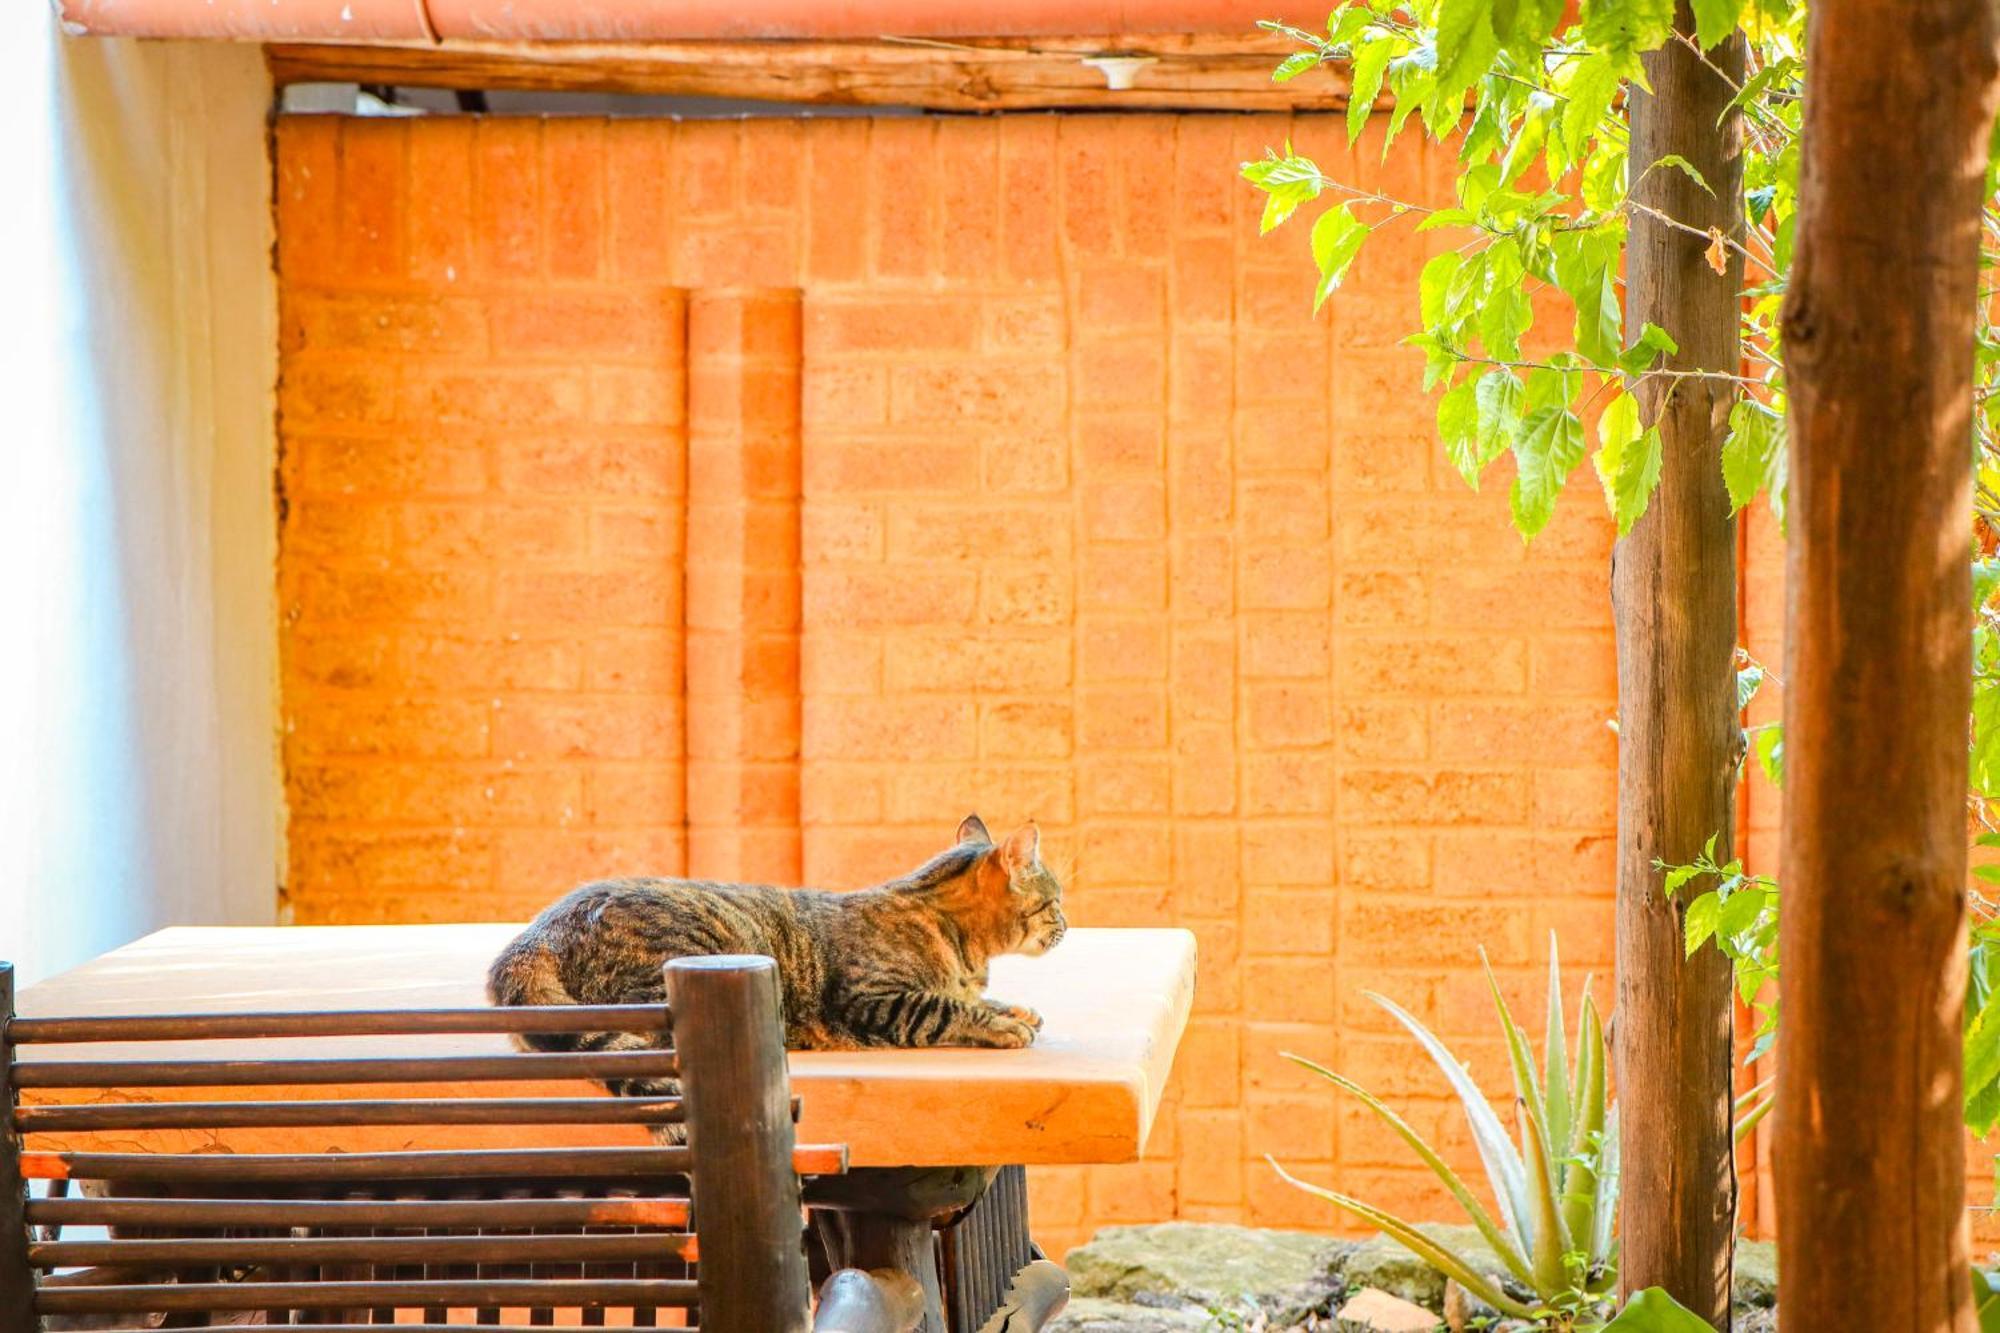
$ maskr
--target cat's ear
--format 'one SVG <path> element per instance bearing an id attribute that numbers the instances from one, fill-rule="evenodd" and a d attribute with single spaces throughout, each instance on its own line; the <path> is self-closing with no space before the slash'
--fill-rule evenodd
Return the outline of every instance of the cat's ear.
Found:
<path id="1" fill-rule="evenodd" d="M 1000 860 L 1011 875 L 1017 874 L 1038 864 L 1040 836 L 1038 826 L 1032 821 L 1014 832 L 1000 849 Z"/>
<path id="2" fill-rule="evenodd" d="M 974 813 L 967 816 L 958 827 L 955 841 L 960 844 L 971 843 L 990 845 L 992 841 L 991 835 L 978 815 Z"/>

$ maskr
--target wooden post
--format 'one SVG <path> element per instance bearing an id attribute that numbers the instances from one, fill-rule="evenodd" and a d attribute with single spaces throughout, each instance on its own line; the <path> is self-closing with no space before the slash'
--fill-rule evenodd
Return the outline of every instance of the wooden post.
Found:
<path id="1" fill-rule="evenodd" d="M 15 1013 L 14 965 L 0 961 L 0 1333 L 34 1333 L 38 1321 L 33 1313 L 34 1277 L 27 1261 L 28 1232 L 25 1217 L 25 1184 L 20 1169 L 21 1139 L 12 1119 L 16 1101 L 13 1085 L 14 1049 L 6 1030 Z"/>
<path id="2" fill-rule="evenodd" d="M 1720 857 L 1728 855 L 1741 732 L 1735 701 L 1736 537 L 1719 461 L 1733 390 L 1728 382 L 1653 377 L 1635 386 L 1646 420 L 1659 423 L 1665 456 L 1660 485 L 1642 518 L 1614 550 L 1613 575 L 1620 725 L 1616 1052 L 1623 1150 L 1620 1283 L 1626 1293 L 1659 1285 L 1718 1328 L 1728 1326 L 1735 1191 L 1731 1135 L 1731 970 L 1714 948 L 1684 957 L 1683 902 L 1666 899 L 1655 861 L 1688 862 L 1715 836 Z M 1741 259 L 1717 274 L 1704 259 L 1707 227 L 1741 235 L 1742 165 L 1729 104 L 1744 74 L 1744 44 L 1738 35 L 1703 58 L 1676 40 L 1643 59 L 1653 91 L 1630 90 L 1631 159 L 1635 176 L 1668 154 L 1679 154 L 1704 176 L 1712 195 L 1676 169 L 1646 171 L 1635 199 L 1699 230 L 1694 236 L 1635 211 L 1627 257 L 1627 329 L 1657 323 L 1679 342 L 1669 368 L 1737 371 Z M 1675 13 L 1679 32 L 1695 31 L 1688 0 Z"/>
<path id="3" fill-rule="evenodd" d="M 792 1164 L 794 1136 L 780 1016 L 780 998 L 776 962 L 764 956 L 713 956 L 674 959 L 664 969 L 668 996 L 675 1015 L 674 1041 L 679 1058 L 689 1146 L 694 1156 L 693 1207 L 699 1246 L 700 1327 L 710 1333 L 804 1333 L 808 1326 L 809 1285 L 804 1254 L 800 1186 Z"/>
<path id="4" fill-rule="evenodd" d="M 1786 636 L 1787 779 L 1783 831 L 1783 992 L 1775 1153 L 1778 1225 L 1790 1273 L 1867 1273 L 1864 1292 L 1806 1280 L 1786 1286 L 1784 1326 L 1824 1333 L 1966 1333 L 1976 1327 L 1970 1303 L 1961 1084 L 1967 830 L 1965 808 L 1970 670 L 1970 449 L 1982 181 L 1996 93 L 1996 15 L 1984 0 L 1815 0 L 1808 17 L 1807 78 L 1797 246 L 1782 327 L 1790 400 L 1791 491 Z"/>

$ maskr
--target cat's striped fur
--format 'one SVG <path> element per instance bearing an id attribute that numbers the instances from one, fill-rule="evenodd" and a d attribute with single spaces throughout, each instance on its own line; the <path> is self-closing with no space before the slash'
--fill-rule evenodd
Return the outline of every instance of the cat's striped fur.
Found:
<path id="1" fill-rule="evenodd" d="M 985 998 L 988 960 L 1003 953 L 1041 954 L 1059 942 L 1066 929 L 1059 882 L 1040 860 L 1038 830 L 1030 823 L 996 846 L 976 814 L 961 823 L 956 845 L 903 877 L 863 890 L 845 893 L 651 878 L 608 881 L 581 886 L 549 907 L 503 950 L 489 971 L 489 997 L 498 1005 L 654 1003 L 664 1001 L 663 963 L 672 957 L 731 953 L 768 955 L 779 965 L 787 1046 L 796 1050 L 903 1046 L 1026 1047 L 1042 1023 L 1033 1010 Z M 638 1050 L 659 1043 L 658 1036 L 535 1034 L 521 1039 L 536 1049 Z M 614 1092 L 654 1095 L 673 1089 L 636 1080 Z"/>

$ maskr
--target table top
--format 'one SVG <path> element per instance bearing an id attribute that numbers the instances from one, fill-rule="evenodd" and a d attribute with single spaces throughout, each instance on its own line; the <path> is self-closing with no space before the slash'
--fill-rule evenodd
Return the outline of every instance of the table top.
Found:
<path id="1" fill-rule="evenodd" d="M 801 1143 L 845 1143 L 857 1167 L 1122 1162 L 1136 1159 L 1146 1142 L 1190 1008 L 1195 976 L 1195 938 L 1183 929 L 1074 929 L 1044 958 L 997 958 L 990 969 L 992 994 L 1040 1010 L 1046 1027 L 1026 1050 L 940 1049 L 791 1053 L 792 1090 L 802 1099 Z M 519 928 L 517 924 L 165 929 L 22 991 L 16 1004 L 22 1015 L 61 1016 L 479 1006 L 486 966 Z M 131 1131 L 38 1135 L 33 1147 L 55 1150 L 295 1152 L 389 1150 L 413 1146 L 410 1128 L 356 1127 L 210 1131 Z M 308 1043 L 231 1040 L 22 1047 L 21 1060 L 137 1057 L 263 1058 L 278 1053 L 336 1056 L 499 1053 L 510 1049 L 502 1034 L 312 1039 Z M 231 1089 L 23 1090 L 22 1102 L 313 1098 L 333 1089 L 281 1087 Z M 507 1147 L 551 1130 L 467 1126 L 423 1130 L 424 1147 Z M 643 1144 L 646 1131 L 633 1126 L 575 1126 L 558 1129 L 565 1144 Z M 476 1096 L 483 1085 L 430 1084 L 373 1088 L 369 1096 Z M 550 1081 L 508 1086 L 520 1095 L 573 1096 L 602 1091 L 594 1083 Z"/>

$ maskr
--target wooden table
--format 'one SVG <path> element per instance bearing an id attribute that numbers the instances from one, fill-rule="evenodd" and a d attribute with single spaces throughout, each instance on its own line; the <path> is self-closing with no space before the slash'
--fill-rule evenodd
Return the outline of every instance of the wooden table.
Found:
<path id="1" fill-rule="evenodd" d="M 819 1230 L 837 1261 L 869 1268 L 891 1262 L 912 1268 L 935 1294 L 929 1234 L 932 1221 L 974 1204 L 1002 1166 L 1135 1161 L 1146 1142 L 1190 1007 L 1194 985 L 1195 940 L 1183 929 L 1079 929 L 1043 959 L 1003 958 L 992 965 L 993 994 L 1040 1010 L 1047 1022 L 1034 1047 L 1018 1051 L 952 1049 L 792 1053 L 789 1063 L 794 1092 L 803 1100 L 800 1141 L 846 1143 L 855 1172 L 808 1188 Z M 457 1007 L 482 1004 L 485 966 L 518 926 L 482 925 L 168 929 L 22 991 L 17 1008 L 26 1016 Z M 273 1152 L 382 1151 L 408 1146 L 409 1130 L 390 1127 L 49 1134 L 36 1147 L 77 1150 Z M 251 1089 L 121 1088 L 119 1100 L 310 1098 L 325 1089 L 262 1087 Z M 466 1126 L 425 1132 L 427 1147 L 520 1147 L 521 1130 Z M 237 1058 L 266 1054 L 255 1041 L 149 1043 L 143 1051 L 159 1057 Z M 372 1038 L 316 1038 L 315 1055 L 405 1054 L 398 1041 Z M 142 1049 L 103 1044 L 89 1048 L 23 1047 L 23 1059 L 136 1058 Z M 647 1141 L 641 1127 L 576 1126 L 564 1129 L 565 1143 L 637 1144 Z M 427 1053 L 476 1054 L 507 1050 L 502 1036 L 466 1035 L 425 1039 Z M 371 1090 L 382 1097 L 475 1095 L 479 1089 L 431 1084 Z M 522 1095 L 573 1096 L 600 1090 L 591 1084 L 551 1083 L 517 1087 Z M 43 1105 L 74 1094 L 36 1089 L 23 1102 Z M 945 1327 L 935 1307 L 926 1330 Z"/>

